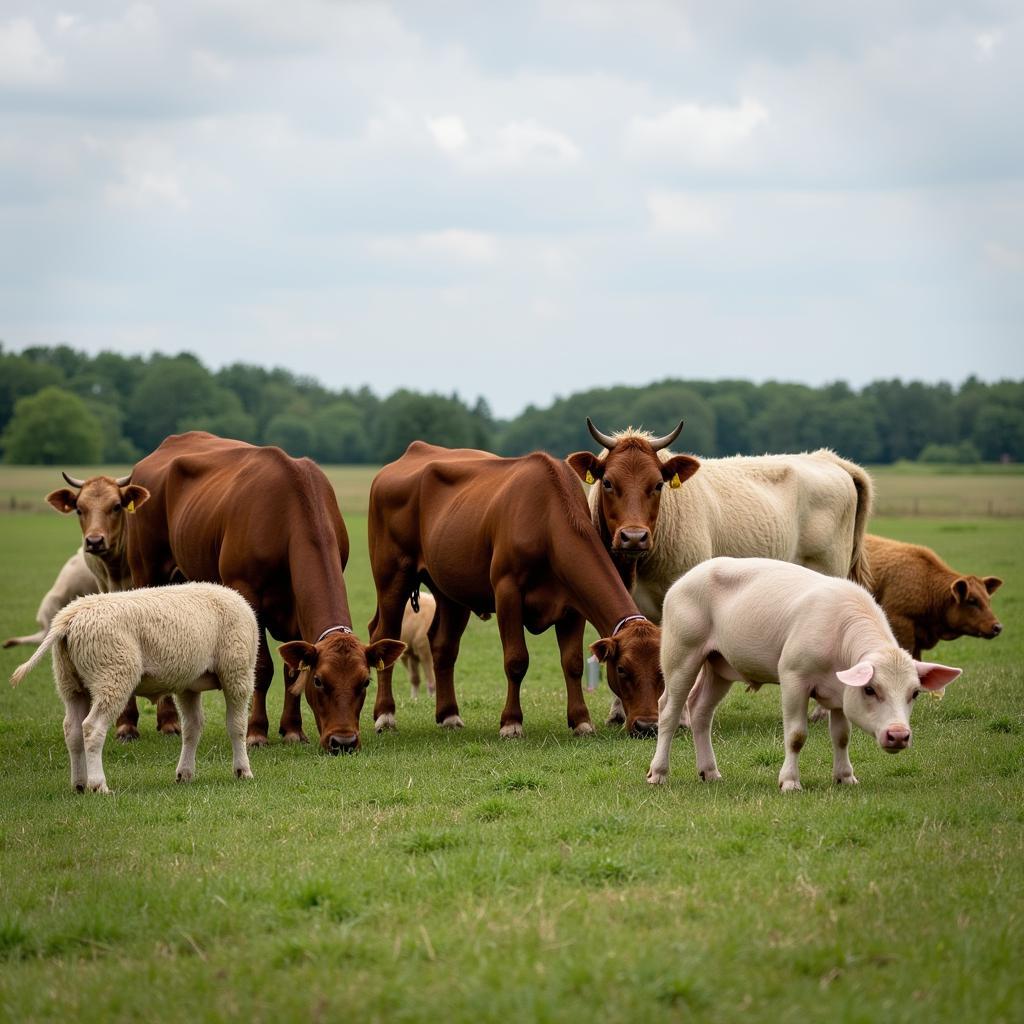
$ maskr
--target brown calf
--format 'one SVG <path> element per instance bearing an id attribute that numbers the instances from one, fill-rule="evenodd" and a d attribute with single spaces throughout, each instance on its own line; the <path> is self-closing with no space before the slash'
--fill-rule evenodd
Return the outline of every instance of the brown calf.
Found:
<path id="1" fill-rule="evenodd" d="M 1002 627 L 991 607 L 990 595 L 1004 582 L 995 576 L 982 577 L 957 573 L 945 563 L 929 548 L 868 534 L 865 538 L 867 555 L 873 580 L 873 593 L 885 612 L 898 642 L 916 658 L 942 640 L 953 640 L 965 635 L 990 639 L 1001 634 Z"/>
<path id="2" fill-rule="evenodd" d="M 651 735 L 657 730 L 657 701 L 663 686 L 659 660 L 660 630 L 639 613 L 591 522 L 582 490 L 568 466 L 541 452 L 508 460 L 478 450 L 445 448 L 416 441 L 401 458 L 381 469 L 370 488 L 369 543 L 378 604 L 370 628 L 374 639 L 398 632 L 406 602 L 422 581 L 434 593 L 437 608 L 429 634 L 436 680 L 436 722 L 449 728 L 462 726 L 454 685 L 454 665 L 469 615 L 496 613 L 503 648 L 508 697 L 500 721 L 500 734 L 509 738 L 523 734 L 519 691 L 529 663 L 523 629 L 537 634 L 554 625 L 567 689 L 567 725 L 579 735 L 594 732 L 582 693 L 582 640 L 586 620 L 592 621 L 602 637 L 590 649 L 608 665 L 609 686 L 623 701 L 628 730 L 634 735 Z M 395 726 L 390 670 L 379 673 L 374 715 L 377 731 Z"/>

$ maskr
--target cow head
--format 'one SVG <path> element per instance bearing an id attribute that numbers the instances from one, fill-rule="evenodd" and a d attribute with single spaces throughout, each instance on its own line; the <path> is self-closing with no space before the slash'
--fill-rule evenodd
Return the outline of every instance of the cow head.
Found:
<path id="1" fill-rule="evenodd" d="M 627 732 L 634 737 L 653 736 L 657 734 L 659 713 L 658 700 L 664 688 L 664 681 L 660 664 L 661 628 L 643 618 L 624 622 L 611 637 L 599 639 L 589 647 L 591 652 L 606 665 L 609 688 L 621 701 L 625 711 Z"/>
<path id="2" fill-rule="evenodd" d="M 924 691 L 941 693 L 947 685 L 961 675 L 961 669 L 933 663 L 918 662 L 902 649 L 893 648 L 870 655 L 850 668 L 836 673 L 840 681 L 844 683 L 843 712 L 854 724 L 875 737 L 880 747 L 887 752 L 895 753 L 910 746 L 911 736 L 909 721 L 913 701 Z"/>
<path id="3" fill-rule="evenodd" d="M 587 425 L 591 434 L 607 451 L 600 456 L 587 452 L 577 452 L 567 458 L 568 463 L 584 482 L 598 485 L 600 489 L 597 524 L 606 545 L 615 557 L 621 559 L 636 559 L 650 553 L 663 487 L 677 488 L 698 470 L 700 461 L 688 455 L 667 456 L 663 462 L 657 453 L 673 442 L 683 427 L 683 421 L 669 434 L 657 439 L 645 433 L 631 430 L 612 436 L 600 433 L 588 417 Z"/>
<path id="4" fill-rule="evenodd" d="M 125 549 L 125 515 L 132 513 L 149 499 L 150 493 L 145 487 L 130 483 L 131 475 L 116 479 L 100 475 L 82 481 L 61 473 L 73 489 L 63 488 L 48 494 L 45 500 L 61 513 L 77 513 L 82 531 L 84 552 L 102 557 L 118 555 Z"/>
<path id="5" fill-rule="evenodd" d="M 360 747 L 359 718 L 370 682 L 370 670 L 391 667 L 405 649 L 405 644 L 399 641 L 384 639 L 365 646 L 353 633 L 336 631 L 329 633 L 314 644 L 303 641 L 293 641 L 280 646 L 279 652 L 286 665 L 297 675 L 289 690 L 296 696 L 304 694 L 314 714 L 322 748 L 332 755 L 355 752 Z"/>
<path id="6" fill-rule="evenodd" d="M 990 595 L 1004 582 L 998 577 L 963 576 L 954 580 L 950 586 L 950 596 L 946 603 L 942 639 L 953 639 L 965 635 L 990 639 L 999 635 L 1003 629 L 991 606 Z"/>

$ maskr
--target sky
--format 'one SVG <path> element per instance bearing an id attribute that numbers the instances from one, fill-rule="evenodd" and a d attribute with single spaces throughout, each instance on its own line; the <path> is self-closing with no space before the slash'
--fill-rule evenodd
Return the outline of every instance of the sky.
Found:
<path id="1" fill-rule="evenodd" d="M 1013 2 L 730 0 L 702 3 L 587 0 L 385 3 L 306 0 L 194 0 L 142 3 L 0 0 L 0 338 L 8 351 L 41 344 L 132 353 L 192 351 L 212 368 L 240 360 L 316 376 L 332 388 L 368 386 L 382 396 L 399 387 L 485 398 L 499 417 L 590 387 L 642 383 L 662 378 L 869 382 L 881 378 L 960 381 L 1024 376 L 1024 4 Z"/>

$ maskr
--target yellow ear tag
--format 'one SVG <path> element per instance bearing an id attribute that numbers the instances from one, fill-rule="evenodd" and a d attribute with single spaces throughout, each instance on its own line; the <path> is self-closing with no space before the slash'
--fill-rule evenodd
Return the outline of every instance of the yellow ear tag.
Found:
<path id="1" fill-rule="evenodd" d="M 595 478 L 590 470 L 587 470 L 585 477 L 585 482 L 588 484 L 592 484 L 595 482 Z"/>
<path id="2" fill-rule="evenodd" d="M 127 513 L 135 513 L 135 507 L 134 500 L 131 500 L 127 506 Z"/>
<path id="3" fill-rule="evenodd" d="M 300 662 L 298 669 L 299 672 L 306 671 L 309 669 L 309 665 L 305 662 Z"/>
<path id="4" fill-rule="evenodd" d="M 938 700 L 942 700 L 944 696 L 944 690 L 934 690 L 930 691 L 930 695 L 933 699 Z"/>
<path id="5" fill-rule="evenodd" d="M 670 488 L 676 489 L 681 486 L 681 481 L 678 473 L 675 473 L 671 479 L 670 484 Z"/>
<path id="6" fill-rule="evenodd" d="M 382 671 L 385 667 L 384 663 L 382 659 L 380 659 L 377 663 L 377 667 L 378 671 Z"/>

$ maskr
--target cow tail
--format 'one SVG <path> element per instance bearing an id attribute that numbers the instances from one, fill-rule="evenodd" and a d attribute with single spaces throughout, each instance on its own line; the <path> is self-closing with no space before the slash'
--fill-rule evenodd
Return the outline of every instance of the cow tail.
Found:
<path id="1" fill-rule="evenodd" d="M 834 456 L 843 469 L 850 475 L 856 491 L 857 499 L 855 515 L 853 543 L 849 573 L 849 578 L 867 589 L 872 590 L 873 580 L 864 540 L 868 521 L 873 509 L 874 492 L 872 480 L 868 473 L 856 463 Z"/>
<path id="2" fill-rule="evenodd" d="M 14 670 L 10 678 L 11 686 L 16 688 L 22 681 L 35 667 L 55 643 L 64 638 L 65 632 L 62 624 L 51 627 L 39 646 L 29 659 Z"/>

